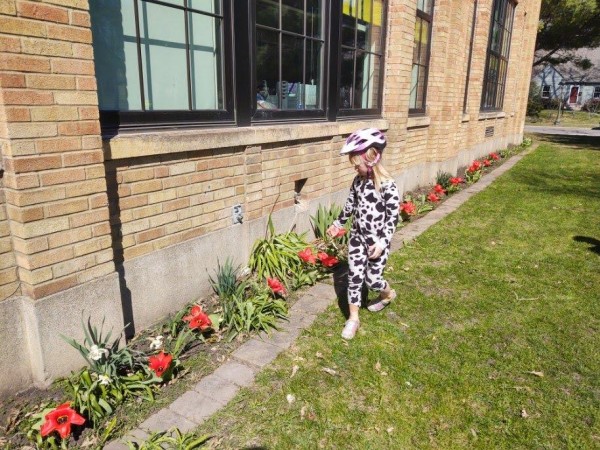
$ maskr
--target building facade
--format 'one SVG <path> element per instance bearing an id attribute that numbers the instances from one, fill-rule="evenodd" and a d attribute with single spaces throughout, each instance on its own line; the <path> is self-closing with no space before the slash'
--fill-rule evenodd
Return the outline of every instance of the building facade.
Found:
<path id="1" fill-rule="evenodd" d="M 208 292 L 208 274 L 227 256 L 244 265 L 254 240 L 264 234 L 267 218 L 271 214 L 278 230 L 309 230 L 309 217 L 320 204 L 343 203 L 354 169 L 337 154 L 346 136 L 361 126 L 384 129 L 389 142 L 383 159 L 402 192 L 432 182 L 439 170 L 455 173 L 477 156 L 521 142 L 537 25 L 541 0 L 231 0 L 209 1 L 179 0 L 5 0 L 0 3 L 0 287 L 0 346 L 7 362 L 0 367 L 3 395 L 32 384 L 43 385 L 81 365 L 80 357 L 59 335 L 81 337 L 81 317 L 134 333 Z"/>

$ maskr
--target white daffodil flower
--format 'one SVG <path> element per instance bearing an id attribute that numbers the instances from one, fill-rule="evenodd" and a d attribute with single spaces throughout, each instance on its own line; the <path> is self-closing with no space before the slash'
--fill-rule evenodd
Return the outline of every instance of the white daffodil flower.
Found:
<path id="1" fill-rule="evenodd" d="M 162 335 L 160 335 L 153 338 L 148 338 L 151 340 L 150 347 L 151 350 L 158 350 L 162 348 L 163 346 L 163 339 L 164 339 Z"/>
<path id="2" fill-rule="evenodd" d="M 107 349 L 98 347 L 97 345 L 92 345 L 92 346 L 88 355 L 88 359 L 90 359 L 94 361 L 98 361 L 99 360 L 104 356 L 108 356 L 109 352 Z"/>
<path id="3" fill-rule="evenodd" d="M 102 374 L 98 376 L 101 385 L 109 385 L 111 382 L 112 381 L 110 377 Z"/>

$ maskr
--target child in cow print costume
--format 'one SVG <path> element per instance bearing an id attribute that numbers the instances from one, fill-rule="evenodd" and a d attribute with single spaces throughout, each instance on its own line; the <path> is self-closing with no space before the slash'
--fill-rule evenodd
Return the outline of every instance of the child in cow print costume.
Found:
<path id="1" fill-rule="evenodd" d="M 380 163 L 381 155 L 386 144 L 385 136 L 378 129 L 370 128 L 356 131 L 347 138 L 340 155 L 347 154 L 358 174 L 353 180 L 348 198 L 339 217 L 326 231 L 334 237 L 352 215 L 353 221 L 349 240 L 348 257 L 349 266 L 348 283 L 348 298 L 350 315 L 341 334 L 344 339 L 352 339 L 360 326 L 358 313 L 361 303 L 361 295 L 363 283 L 373 290 L 380 292 L 379 298 L 368 305 L 369 311 L 379 311 L 386 307 L 395 297 L 396 293 L 382 277 L 388 257 L 390 244 L 398 219 L 400 197 L 394 180 Z"/>

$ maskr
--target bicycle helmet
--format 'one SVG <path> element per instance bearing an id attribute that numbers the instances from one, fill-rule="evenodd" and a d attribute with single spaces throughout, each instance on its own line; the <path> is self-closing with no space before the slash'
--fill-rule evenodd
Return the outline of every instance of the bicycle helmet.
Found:
<path id="1" fill-rule="evenodd" d="M 355 131 L 347 138 L 343 147 L 339 155 L 343 155 L 355 153 L 365 153 L 370 147 L 375 147 L 381 154 L 386 144 L 386 139 L 384 134 L 379 130 L 375 128 L 366 128 Z"/>

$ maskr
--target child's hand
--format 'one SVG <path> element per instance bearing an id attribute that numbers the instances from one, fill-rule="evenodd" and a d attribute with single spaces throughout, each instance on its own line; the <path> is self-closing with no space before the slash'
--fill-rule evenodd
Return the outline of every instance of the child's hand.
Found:
<path id="1" fill-rule="evenodd" d="M 336 237 L 340 229 L 333 224 L 326 230 L 327 234 L 331 237 Z"/>
<path id="2" fill-rule="evenodd" d="M 380 257 L 383 251 L 380 247 L 375 244 L 370 246 L 369 245 L 368 254 L 368 258 L 371 259 L 376 259 Z"/>

